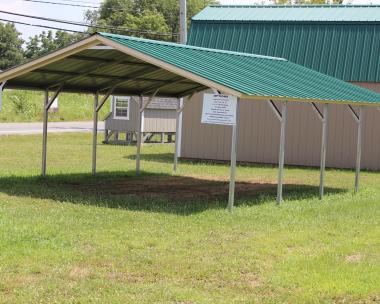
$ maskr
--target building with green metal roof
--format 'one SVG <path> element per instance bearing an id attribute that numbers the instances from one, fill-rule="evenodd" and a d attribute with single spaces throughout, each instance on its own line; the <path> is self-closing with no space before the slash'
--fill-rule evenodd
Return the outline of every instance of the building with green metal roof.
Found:
<path id="1" fill-rule="evenodd" d="M 208 7 L 192 18 L 188 42 L 191 45 L 228 50 L 272 56 L 285 58 L 291 61 L 346 81 L 357 82 L 380 82 L 380 6 L 373 5 L 361 6 L 347 6 L 341 5 L 323 6 L 315 5 L 313 6 L 212 6 Z"/>
<path id="2" fill-rule="evenodd" d="M 227 6 L 215 5 L 206 8 L 192 18 L 188 40 L 188 45 L 285 58 L 289 61 L 380 93 L 380 6 L 372 5 L 300 5 L 296 6 L 276 5 L 231 5 Z M 354 168 L 357 161 L 357 141 L 361 139 L 365 148 L 361 157 L 363 167 L 370 170 L 380 170 L 380 111 L 364 107 L 363 136 L 359 139 L 355 118 L 347 107 L 331 104 L 329 111 L 327 166 L 341 168 Z M 276 164 L 278 160 L 279 123 L 266 103 L 243 103 L 240 108 L 241 115 L 238 154 L 238 161 Z M 322 108 L 315 109 L 308 105 L 291 103 L 288 108 L 289 119 L 287 124 L 285 162 L 292 165 L 320 166 L 322 125 L 315 111 L 320 113 Z M 228 128 L 201 124 L 197 118 L 202 110 L 198 103 L 194 102 L 185 109 L 183 117 L 183 130 L 181 156 L 187 158 L 227 160 L 229 156 L 229 146 L 224 143 L 230 132 Z M 286 83 L 290 85 L 297 81 L 290 77 Z M 261 86 L 261 82 L 257 80 L 256 85 Z M 199 94 L 198 99 L 203 99 Z"/>

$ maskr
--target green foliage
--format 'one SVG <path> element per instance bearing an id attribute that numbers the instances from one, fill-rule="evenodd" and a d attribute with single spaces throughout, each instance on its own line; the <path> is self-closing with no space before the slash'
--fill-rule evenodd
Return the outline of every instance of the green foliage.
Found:
<path id="1" fill-rule="evenodd" d="M 29 38 L 29 40 L 26 44 L 25 55 L 26 58 L 31 59 L 38 57 L 55 50 L 66 46 L 84 37 L 82 34 L 72 34 L 62 31 L 58 31 L 54 34 L 50 31 L 46 32 L 44 31 L 38 35 Z"/>
<path id="2" fill-rule="evenodd" d="M 29 97 L 32 95 L 27 93 L 30 93 L 26 91 L 15 91 L 9 96 L 16 115 L 25 117 L 28 120 L 35 118 L 35 117 L 38 112 L 38 108 L 37 104 L 29 101 Z"/>
<path id="3" fill-rule="evenodd" d="M 0 122 L 21 122 L 42 121 L 43 116 L 42 108 L 44 97 L 42 92 L 14 90 L 5 90 L 3 93 L 3 108 L 0 114 Z M 93 95 L 61 93 L 59 97 L 59 107 L 58 112 L 53 112 L 49 114 L 49 121 L 81 121 L 92 120 L 93 110 Z M 107 102 L 100 111 L 99 120 L 109 113 L 109 103 Z"/>
<path id="4" fill-rule="evenodd" d="M 123 1 L 117 0 L 105 0 L 98 11 L 88 11 L 86 14 L 87 21 L 94 25 L 105 25 L 117 27 L 124 27 L 129 29 L 151 31 L 163 33 L 177 33 L 179 30 L 179 0 L 127 0 Z M 197 13 L 209 4 L 216 3 L 214 0 L 188 0 L 188 20 Z M 114 30 L 111 32 L 132 35 L 148 38 L 176 40 L 178 36 L 161 36 L 148 33 L 137 33 L 120 30 Z"/>
<path id="5" fill-rule="evenodd" d="M 18 32 L 13 24 L 9 23 L 5 24 L 0 22 L 0 70 L 3 70 L 13 66 L 21 63 L 24 59 L 22 48 L 23 41 L 21 38 L 21 33 Z"/>

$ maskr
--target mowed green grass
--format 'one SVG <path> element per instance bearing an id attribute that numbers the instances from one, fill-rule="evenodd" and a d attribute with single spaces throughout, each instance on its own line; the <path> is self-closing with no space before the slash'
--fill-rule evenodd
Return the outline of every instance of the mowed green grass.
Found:
<path id="1" fill-rule="evenodd" d="M 225 210 L 226 198 L 199 201 L 196 197 L 189 201 L 141 198 L 135 195 L 113 195 L 90 190 L 92 186 L 142 180 L 159 176 L 172 175 L 172 157 L 173 145 L 145 145 L 142 150 L 142 177 L 134 177 L 134 147 L 98 145 L 98 175 L 95 179 L 89 173 L 91 169 L 91 134 L 50 134 L 48 148 L 48 178 L 40 178 L 41 136 L 0 137 L 0 303 L 375 303 L 380 301 L 380 174 L 364 172 L 361 177 L 361 190 L 356 196 L 352 192 L 354 177 L 353 171 L 328 170 L 326 179 L 327 195 L 322 203 L 317 198 L 319 173 L 316 169 L 286 168 L 284 202 L 280 207 L 275 204 L 275 187 L 237 200 L 236 207 L 231 214 Z M 229 172 L 228 165 L 204 163 L 181 162 L 177 175 L 219 180 L 227 179 Z M 238 166 L 237 179 L 241 181 L 276 183 L 277 169 L 270 166 Z"/>

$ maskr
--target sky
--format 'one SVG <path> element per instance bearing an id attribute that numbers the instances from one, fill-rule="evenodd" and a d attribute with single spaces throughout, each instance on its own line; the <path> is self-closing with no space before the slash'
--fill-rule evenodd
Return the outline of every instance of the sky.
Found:
<path id="1" fill-rule="evenodd" d="M 9 12 L 14 12 L 18 13 L 45 17 L 84 22 L 84 13 L 87 8 L 65 6 L 41 3 L 31 2 L 23 0 L 0 0 L 0 9 Z M 77 26 L 59 24 L 40 20 L 31 19 L 23 17 L 7 15 L 3 13 L 0 13 L 0 18 L 35 24 L 55 26 L 62 28 L 78 30 L 83 30 L 85 29 Z M 29 37 L 37 34 L 46 29 L 21 25 L 16 25 L 17 29 L 21 32 L 24 40 L 28 40 Z M 99 5 L 102 0 L 50 0 L 50 1 L 55 2 L 88 5 Z M 222 4 L 251 4 L 260 3 L 263 1 L 249 0 L 218 0 Z M 380 4 L 380 0 L 351 0 L 350 4 Z M 49 0 L 42 0 L 45 1 L 49 1 Z"/>

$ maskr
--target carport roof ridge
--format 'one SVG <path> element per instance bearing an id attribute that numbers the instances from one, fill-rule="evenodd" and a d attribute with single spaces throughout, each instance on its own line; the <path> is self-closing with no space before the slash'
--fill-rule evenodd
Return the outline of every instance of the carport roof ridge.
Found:
<path id="1" fill-rule="evenodd" d="M 180 48 L 190 49 L 208 52 L 229 54 L 232 55 L 248 57 L 260 58 L 264 59 L 277 60 L 287 61 L 287 59 L 283 58 L 263 55 L 246 53 L 233 51 L 223 50 L 219 49 L 207 48 L 182 44 L 175 43 L 171 42 L 154 40 L 129 36 L 114 34 L 103 32 L 99 32 L 99 34 L 105 37 L 108 37 L 112 39 L 123 39 L 121 40 L 127 39 L 133 41 L 138 41 L 144 43 L 150 43 L 154 45 L 163 45 L 171 47 Z"/>

